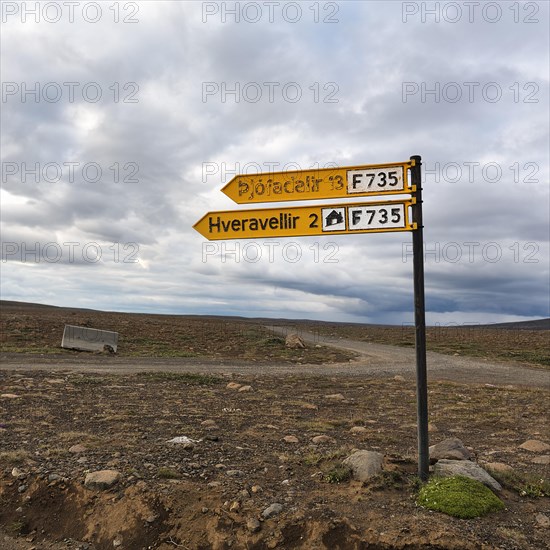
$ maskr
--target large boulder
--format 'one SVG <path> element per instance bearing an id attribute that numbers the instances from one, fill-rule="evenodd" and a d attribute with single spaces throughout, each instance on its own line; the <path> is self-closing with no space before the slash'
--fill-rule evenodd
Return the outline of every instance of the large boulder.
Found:
<path id="1" fill-rule="evenodd" d="M 299 334 L 292 333 L 287 336 L 285 340 L 285 344 L 287 348 L 292 349 L 305 349 L 306 347 L 304 340 L 299 336 L 297 335 Z"/>
<path id="2" fill-rule="evenodd" d="M 455 437 L 452 437 L 429 447 L 429 451 L 430 461 L 432 464 L 442 459 L 455 460 L 470 460 L 472 457 L 470 451 L 466 448 L 461 440 Z"/>
<path id="3" fill-rule="evenodd" d="M 436 464 L 434 468 L 434 474 L 443 477 L 448 477 L 456 475 L 461 475 L 478 481 L 495 491 L 501 491 L 502 489 L 501 485 L 481 467 L 475 463 L 467 460 L 453 460 L 441 459 Z"/>
<path id="4" fill-rule="evenodd" d="M 382 467 L 383 455 L 377 452 L 364 450 L 360 450 L 355 452 L 343 461 L 343 463 L 351 467 L 354 479 L 361 481 L 366 481 L 370 478 L 382 472 Z"/>
<path id="5" fill-rule="evenodd" d="M 113 470 L 102 470 L 100 471 L 91 472 L 86 475 L 84 483 L 86 487 L 90 489 L 105 490 L 110 488 L 116 484 L 120 480 L 121 476 L 120 472 Z"/>
<path id="6" fill-rule="evenodd" d="M 521 444 L 518 448 L 532 452 L 540 453 L 550 451 L 550 445 L 542 441 L 531 439 L 533 440 L 528 440 Z"/>

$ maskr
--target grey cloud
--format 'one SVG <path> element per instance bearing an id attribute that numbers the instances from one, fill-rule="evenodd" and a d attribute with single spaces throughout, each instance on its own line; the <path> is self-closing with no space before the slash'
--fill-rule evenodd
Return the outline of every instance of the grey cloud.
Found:
<path id="1" fill-rule="evenodd" d="M 426 244 L 495 242 L 511 256 L 508 246 L 533 242 L 539 247 L 539 265 L 517 265 L 509 256 L 497 263 L 435 262 L 427 255 L 426 294 L 429 313 L 439 320 L 467 314 L 475 318 L 547 316 L 548 234 L 548 83 L 547 25 L 514 25 L 511 11 L 498 23 L 422 24 L 417 19 L 403 24 L 400 2 L 339 3 L 339 25 L 312 24 L 310 10 L 300 23 L 202 24 L 201 2 L 140 4 L 139 25 L 81 24 L 38 25 L 32 32 L 20 33 L 6 25 L 2 38 L 3 79 L 22 82 L 99 82 L 105 96 L 93 105 L 78 97 L 74 104 L 8 100 L 2 107 L 2 162 L 98 162 L 104 170 L 103 180 L 92 185 L 77 174 L 76 181 L 47 184 L 22 183 L 17 175 L 3 182 L 2 226 L 4 243 L 65 240 L 139 243 L 141 264 L 69 263 L 26 265 L 9 259 L 2 264 L 3 297 L 58 303 L 89 304 L 89 295 L 99 296 L 94 305 L 152 311 L 284 316 L 397 323 L 412 319 L 412 264 L 401 256 L 411 241 L 410 234 L 299 239 L 305 253 L 302 262 L 292 265 L 277 255 L 274 263 L 221 262 L 220 256 L 201 261 L 203 240 L 190 226 L 208 210 L 239 208 L 218 192 L 223 182 L 220 173 L 203 182 L 201 170 L 203 162 L 228 163 L 299 162 L 305 166 L 335 162 L 340 165 L 400 161 L 421 153 L 427 170 L 451 162 L 498 162 L 504 171 L 501 182 L 489 184 L 478 174 L 471 184 L 465 170 L 459 182 L 436 181 L 427 173 L 424 187 Z M 501 102 L 421 102 L 415 97 L 403 103 L 401 83 L 406 82 L 498 82 L 506 95 Z M 222 102 L 219 96 L 202 100 L 203 83 L 292 82 L 300 83 L 304 96 L 298 104 L 286 101 Z M 515 103 L 509 85 L 531 81 L 539 84 L 538 104 Z M 339 244 L 338 264 L 315 263 L 309 248 L 314 242 Z M 139 103 L 114 103 L 109 85 L 137 82 Z M 139 166 L 138 183 L 113 183 L 110 167 L 134 161 Z M 515 183 L 509 166 L 531 162 L 539 167 L 536 184 Z M 314 102 L 308 85 L 336 82 L 338 103 Z M 59 292 L 60 275 L 72 280 L 78 272 L 78 280 L 68 297 Z M 539 19 L 548 21 L 548 5 L 540 3 Z"/>

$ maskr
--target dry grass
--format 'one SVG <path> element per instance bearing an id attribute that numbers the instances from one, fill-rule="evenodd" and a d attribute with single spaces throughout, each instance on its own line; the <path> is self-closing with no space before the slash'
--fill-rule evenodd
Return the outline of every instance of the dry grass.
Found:
<path id="1" fill-rule="evenodd" d="M 27 451 L 23 449 L 16 449 L 18 450 L 6 451 L 0 452 L 0 464 L 3 463 L 11 465 L 22 464 L 31 457 L 31 454 Z"/>

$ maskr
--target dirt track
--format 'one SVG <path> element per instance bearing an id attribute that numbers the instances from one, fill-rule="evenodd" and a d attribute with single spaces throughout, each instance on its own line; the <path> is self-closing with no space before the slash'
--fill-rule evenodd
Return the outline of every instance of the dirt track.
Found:
<path id="1" fill-rule="evenodd" d="M 401 375 L 408 379 L 415 379 L 415 354 L 414 349 L 342 339 L 315 336 L 315 340 L 308 338 L 308 334 L 301 334 L 311 345 L 324 344 L 358 353 L 358 359 L 352 362 L 321 365 L 297 365 L 270 362 L 184 358 L 127 358 L 77 353 L 73 356 L 61 355 L 26 355 L 5 353 L 0 356 L 0 370 L 62 370 L 126 374 L 149 371 L 217 373 L 224 374 L 282 375 L 286 374 L 385 377 Z M 459 356 L 452 356 L 428 352 L 427 357 L 429 380 L 446 380 L 463 383 L 486 383 L 502 385 L 515 385 L 550 389 L 550 371 L 528 367 L 518 363 L 491 361 Z"/>

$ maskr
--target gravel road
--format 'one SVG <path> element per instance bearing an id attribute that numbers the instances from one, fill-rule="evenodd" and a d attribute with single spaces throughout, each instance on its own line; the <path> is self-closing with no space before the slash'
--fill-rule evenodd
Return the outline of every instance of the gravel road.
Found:
<path id="1" fill-rule="evenodd" d="M 297 365 L 277 363 L 187 358 L 134 358 L 77 353 L 73 355 L 28 355 L 4 353 L 0 355 L 0 369 L 28 371 L 34 370 L 96 372 L 125 374 L 144 371 L 189 372 L 267 376 L 291 374 L 299 375 L 387 377 L 401 375 L 410 380 L 415 379 L 415 353 L 413 349 L 342 339 L 301 334 L 312 345 L 321 344 L 356 352 L 360 355 L 357 360 L 346 363 L 319 365 Z M 488 383 L 498 385 L 515 385 L 545 388 L 550 388 L 550 371 L 510 362 L 499 362 L 459 356 L 452 356 L 427 352 L 428 380 L 446 380 L 463 383 Z"/>

